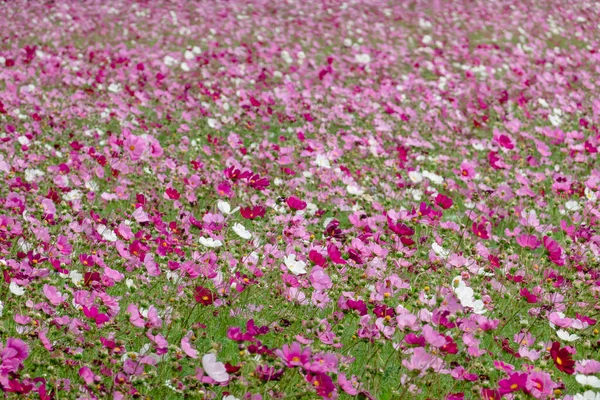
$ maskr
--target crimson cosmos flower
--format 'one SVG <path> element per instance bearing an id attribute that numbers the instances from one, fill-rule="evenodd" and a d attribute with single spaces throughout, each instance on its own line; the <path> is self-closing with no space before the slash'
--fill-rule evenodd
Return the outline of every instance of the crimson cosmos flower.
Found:
<path id="1" fill-rule="evenodd" d="M 201 286 L 197 286 L 195 289 L 195 298 L 196 302 L 205 305 L 205 306 L 213 304 L 215 296 L 214 295 L 210 290 L 206 288 Z"/>
<path id="2" fill-rule="evenodd" d="M 550 354 L 555 363 L 556 367 L 561 371 L 566 373 L 570 375 L 574 374 L 575 361 L 573 360 L 571 355 L 566 348 L 560 348 L 560 342 L 553 342 L 552 346 L 550 350 Z"/>

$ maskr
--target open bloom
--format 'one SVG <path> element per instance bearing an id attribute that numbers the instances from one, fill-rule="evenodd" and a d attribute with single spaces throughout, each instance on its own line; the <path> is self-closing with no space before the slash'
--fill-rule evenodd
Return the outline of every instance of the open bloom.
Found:
<path id="1" fill-rule="evenodd" d="M 139 137 L 130 134 L 124 142 L 124 146 L 132 161 L 139 160 L 147 147 L 145 141 Z"/>
<path id="2" fill-rule="evenodd" d="M 280 349 L 275 350 L 275 354 L 280 357 L 280 358 L 287 367 L 291 367 L 302 366 L 310 361 L 311 351 L 310 347 L 303 349 L 301 345 L 297 342 L 293 342 L 291 346 L 285 345 Z"/>
<path id="3" fill-rule="evenodd" d="M 221 383 L 229 381 L 229 376 L 226 370 L 225 365 L 221 362 L 217 362 L 215 354 L 210 353 L 204 355 L 202 359 L 202 365 L 204 370 L 210 378 L 217 382 Z"/>
<path id="4" fill-rule="evenodd" d="M 295 275 L 299 275 L 307 273 L 306 268 L 305 270 L 306 264 L 304 261 L 296 260 L 296 256 L 295 254 L 291 254 L 284 257 L 284 262 L 288 269 Z"/>
<path id="5" fill-rule="evenodd" d="M 208 289 L 202 286 L 197 286 L 195 289 L 195 299 L 197 303 L 200 303 L 204 305 L 209 305 L 213 303 L 215 298 L 215 295 Z"/>
<path id="6" fill-rule="evenodd" d="M 589 390 L 582 393 L 576 394 L 573 399 L 576 400 L 600 400 L 600 392 L 594 392 L 590 390 Z"/>
<path id="7" fill-rule="evenodd" d="M 204 245 L 204 246 L 213 248 L 220 247 L 222 246 L 222 242 L 220 240 L 212 239 L 214 238 L 209 238 L 201 237 L 199 240 L 200 244 Z"/>
<path id="8" fill-rule="evenodd" d="M 523 234 L 523 235 L 518 236 L 516 240 L 519 245 L 524 248 L 528 248 L 532 250 L 534 250 L 539 247 L 541 243 L 537 238 L 536 236 Z"/>
<path id="9" fill-rule="evenodd" d="M 527 378 L 527 373 L 515 373 L 510 375 L 508 379 L 504 379 L 499 381 L 499 391 L 500 395 L 502 395 L 524 389 L 526 388 Z"/>
<path id="10" fill-rule="evenodd" d="M 575 377 L 576 381 L 580 384 L 584 386 L 588 386 L 596 388 L 600 388 L 600 379 L 595 376 L 591 375 L 589 375 L 577 374 Z"/>
<path id="11" fill-rule="evenodd" d="M 552 345 L 550 352 L 551 356 L 554 361 L 557 368 L 562 371 L 568 374 L 574 374 L 574 369 L 575 363 L 571 355 L 566 348 L 560 348 L 560 343 L 555 341 Z"/>
<path id="12" fill-rule="evenodd" d="M 235 233 L 242 238 L 247 240 L 251 238 L 253 236 L 252 235 L 243 225 L 239 223 L 235 223 L 232 228 Z"/>

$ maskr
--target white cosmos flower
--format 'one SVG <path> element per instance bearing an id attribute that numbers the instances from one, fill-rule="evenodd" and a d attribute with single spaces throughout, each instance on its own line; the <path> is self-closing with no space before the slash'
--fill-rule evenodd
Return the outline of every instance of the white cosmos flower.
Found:
<path id="1" fill-rule="evenodd" d="M 62 196 L 62 197 L 65 201 L 69 201 L 78 200 L 82 198 L 83 197 L 83 193 L 80 191 L 76 189 L 74 190 L 72 190 Z"/>
<path id="2" fill-rule="evenodd" d="M 220 199 L 217 203 L 217 207 L 222 213 L 226 214 L 230 214 L 231 210 L 231 207 L 229 203 L 225 201 L 221 200 Z"/>
<path id="3" fill-rule="evenodd" d="M 453 289 L 462 306 L 471 308 L 475 314 L 483 314 L 487 311 L 484 304 L 482 300 L 475 300 L 474 295 L 474 291 L 471 287 L 467 286 L 460 276 L 453 279 L 452 284 Z"/>
<path id="4" fill-rule="evenodd" d="M 323 168 L 330 169 L 331 167 L 329 159 L 324 155 L 322 154 L 318 154 L 315 161 L 316 165 Z"/>
<path id="5" fill-rule="evenodd" d="M 588 187 L 586 187 L 584 191 L 584 193 L 586 197 L 588 200 L 589 201 L 595 202 L 597 200 L 597 196 L 595 192 Z"/>
<path id="6" fill-rule="evenodd" d="M 177 64 L 177 60 L 171 56 L 169 55 L 168 55 L 164 57 L 163 61 L 166 66 L 172 66 L 176 64 Z"/>
<path id="7" fill-rule="evenodd" d="M 418 183 L 422 182 L 423 178 L 423 175 L 416 171 L 410 171 L 408 174 L 409 179 L 414 183 Z"/>
<path id="8" fill-rule="evenodd" d="M 118 238 L 114 231 L 108 228 L 105 225 L 101 224 L 99 225 L 98 225 L 96 229 L 99 234 L 106 240 L 110 242 L 116 242 Z"/>
<path id="9" fill-rule="evenodd" d="M 201 237 L 199 240 L 200 244 L 201 244 L 207 247 L 214 248 L 220 247 L 222 246 L 222 242 L 220 240 L 212 239 L 214 238 L 209 238 Z"/>
<path id="10" fill-rule="evenodd" d="M 284 262 L 288 269 L 295 275 L 307 274 L 306 273 L 306 263 L 302 261 L 298 260 L 296 260 L 296 256 L 295 254 L 291 254 L 285 257 L 284 258 Z"/>
<path id="11" fill-rule="evenodd" d="M 86 181 L 85 183 L 85 187 L 89 190 L 93 192 L 94 192 L 98 191 L 99 187 L 97 183 L 93 181 Z"/>
<path id="12" fill-rule="evenodd" d="M 485 146 L 483 144 L 476 142 L 478 143 L 473 143 L 472 146 L 474 149 L 480 151 L 485 150 Z"/>
<path id="13" fill-rule="evenodd" d="M 28 183 L 33 181 L 38 177 L 44 176 L 46 174 L 42 171 L 37 169 L 31 169 L 29 168 L 24 171 L 25 173 L 25 179 Z"/>
<path id="14" fill-rule="evenodd" d="M 229 215 L 234 213 L 240 209 L 240 207 L 239 206 L 235 208 L 232 210 L 230 205 L 228 202 L 221 200 L 220 199 L 217 203 L 217 207 L 223 214 L 227 214 Z"/>
<path id="15" fill-rule="evenodd" d="M 68 275 L 73 284 L 78 285 L 82 282 L 84 277 L 79 271 L 75 270 L 71 270 Z"/>
<path id="16" fill-rule="evenodd" d="M 117 83 L 111 83 L 107 88 L 107 90 L 113 93 L 119 93 L 121 90 L 121 85 Z"/>
<path id="17" fill-rule="evenodd" d="M 444 180 L 444 178 L 443 177 L 431 172 L 424 170 L 423 172 L 422 170 L 422 175 L 430 180 L 432 183 L 437 184 L 442 184 Z"/>
<path id="18" fill-rule="evenodd" d="M 570 334 L 565 330 L 560 329 L 556 331 L 558 337 L 563 340 L 568 342 L 572 342 L 577 340 L 581 337 L 579 336 L 574 334 Z"/>
<path id="19" fill-rule="evenodd" d="M 26 241 L 21 237 L 17 242 L 18 247 L 25 253 L 29 251 L 33 248 L 32 244 Z"/>
<path id="20" fill-rule="evenodd" d="M 445 249 L 441 246 L 434 242 L 432 245 L 432 248 L 436 254 L 437 255 L 443 258 L 447 258 L 450 254 L 450 251 Z"/>
<path id="21" fill-rule="evenodd" d="M 347 192 L 352 195 L 360 195 L 364 193 L 364 190 L 360 189 L 358 186 L 352 185 L 348 185 L 347 188 Z"/>
<path id="22" fill-rule="evenodd" d="M 591 375 L 589 375 L 577 374 L 575 377 L 577 382 L 584 386 L 588 386 L 596 388 L 600 388 L 600 379 L 595 376 Z"/>
<path id="23" fill-rule="evenodd" d="M 565 203 L 565 209 L 569 211 L 577 211 L 581 209 L 581 205 L 576 201 L 572 200 Z"/>
<path id="24" fill-rule="evenodd" d="M 247 240 L 251 238 L 252 236 L 251 232 L 248 231 L 243 225 L 239 223 L 235 223 L 232 228 L 236 234 L 242 238 Z"/>
<path id="25" fill-rule="evenodd" d="M 25 289 L 18 285 L 13 281 L 12 281 L 9 286 L 9 289 L 11 293 L 17 296 L 21 296 L 25 294 Z"/>
<path id="26" fill-rule="evenodd" d="M 364 53 L 362 54 L 356 54 L 355 57 L 355 61 L 360 64 L 369 64 L 371 61 L 371 56 L 368 54 Z"/>
<path id="27" fill-rule="evenodd" d="M 600 393 L 598 392 L 594 392 L 590 390 L 589 390 L 582 393 L 575 394 L 575 395 L 573 399 L 576 400 L 600 400 Z"/>

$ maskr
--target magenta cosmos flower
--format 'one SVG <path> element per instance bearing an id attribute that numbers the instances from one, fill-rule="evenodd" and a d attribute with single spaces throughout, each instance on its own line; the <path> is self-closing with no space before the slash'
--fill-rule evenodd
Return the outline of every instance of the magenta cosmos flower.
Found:
<path id="1" fill-rule="evenodd" d="M 311 349 L 308 347 L 302 350 L 302 346 L 297 342 L 293 342 L 291 346 L 285 345 L 280 349 L 275 350 L 275 354 L 279 356 L 283 362 L 287 367 L 300 367 L 309 361 L 311 354 Z"/>

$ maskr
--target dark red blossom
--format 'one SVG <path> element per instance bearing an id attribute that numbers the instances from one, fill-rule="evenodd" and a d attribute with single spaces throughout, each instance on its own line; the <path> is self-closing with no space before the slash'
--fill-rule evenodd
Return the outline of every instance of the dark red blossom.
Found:
<path id="1" fill-rule="evenodd" d="M 213 292 L 206 288 L 202 286 L 197 286 L 195 289 L 195 300 L 196 302 L 206 306 L 209 305 L 213 304 L 214 301 L 216 296 L 215 296 Z"/>
<path id="2" fill-rule="evenodd" d="M 325 229 L 325 236 L 327 237 L 334 238 L 340 240 L 344 238 L 342 231 L 339 227 L 340 223 L 337 219 L 332 219 L 328 224 Z"/>
<path id="3" fill-rule="evenodd" d="M 574 371 L 575 362 L 572 357 L 572 356 L 566 348 L 561 348 L 559 342 L 553 342 L 552 346 L 550 350 L 550 354 L 554 362 L 556 367 L 561 371 L 566 373 L 570 375 L 574 374 L 575 370 Z"/>

